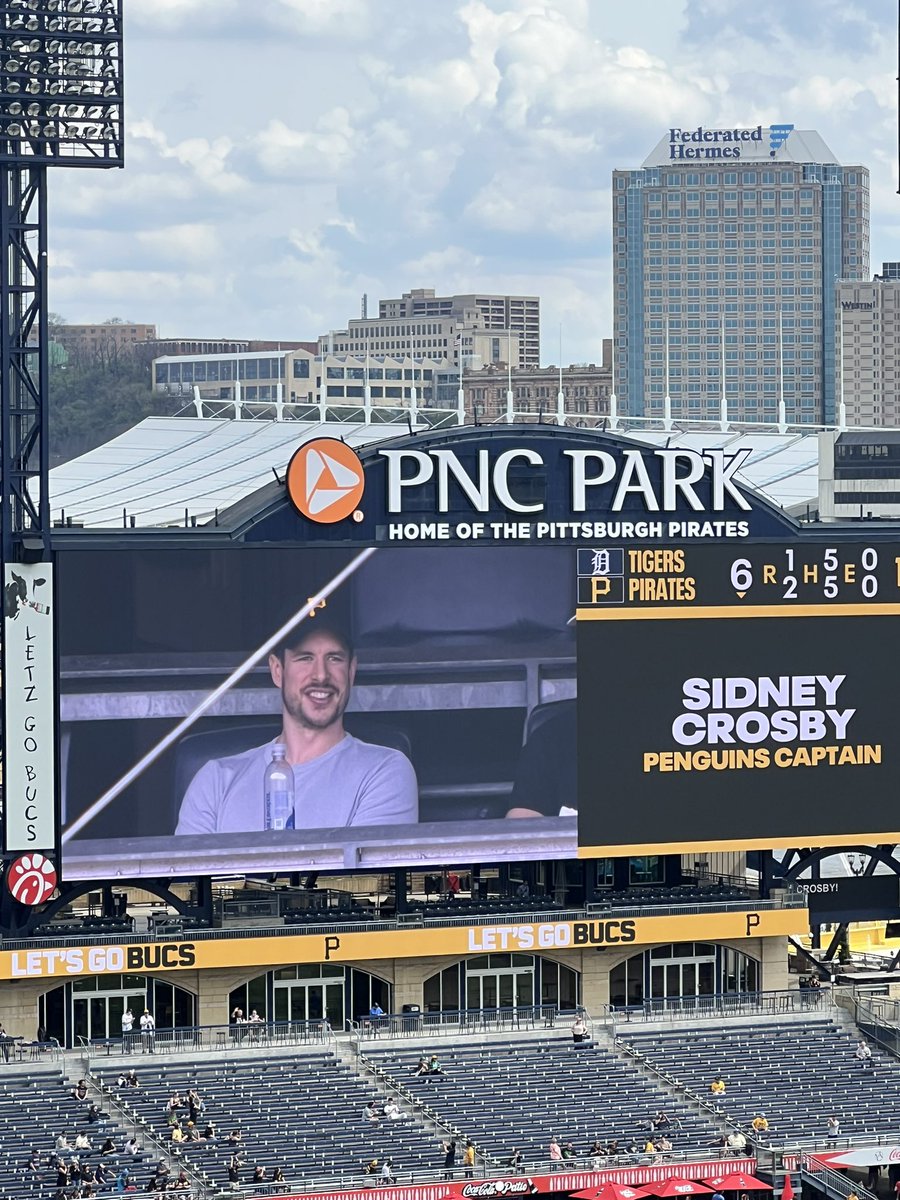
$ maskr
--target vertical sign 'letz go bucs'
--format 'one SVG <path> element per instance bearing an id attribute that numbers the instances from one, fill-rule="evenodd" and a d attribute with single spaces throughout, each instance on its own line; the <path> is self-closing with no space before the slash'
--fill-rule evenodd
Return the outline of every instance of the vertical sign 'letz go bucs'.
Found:
<path id="1" fill-rule="evenodd" d="M 54 676 L 53 569 L 50 563 L 24 564 L 6 564 L 4 572 L 3 675 L 4 731 L 4 843 L 6 852 L 49 850 L 55 848 L 55 695 Z"/>

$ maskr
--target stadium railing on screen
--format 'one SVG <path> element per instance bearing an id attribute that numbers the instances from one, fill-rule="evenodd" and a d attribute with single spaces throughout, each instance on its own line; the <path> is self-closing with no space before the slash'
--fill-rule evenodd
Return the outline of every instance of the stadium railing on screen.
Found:
<path id="1" fill-rule="evenodd" d="M 190 1053 L 201 1051 L 258 1050 L 263 1047 L 329 1044 L 334 1041 L 334 1034 L 328 1021 L 282 1021 L 156 1029 L 152 1035 L 139 1032 L 106 1038 L 88 1039 L 78 1036 L 79 1050 L 95 1058 L 104 1056 L 131 1057 L 151 1050 L 159 1054 Z"/>
<path id="2" fill-rule="evenodd" d="M 473 1034 L 541 1029 L 553 1029 L 558 1025 L 566 1028 L 578 1014 L 588 1017 L 582 1008 L 561 1009 L 553 1005 L 533 1005 L 535 1006 L 391 1014 L 378 1017 L 366 1017 L 346 1022 L 353 1039 L 360 1041 L 374 1041 L 380 1038 L 416 1038 L 426 1035 L 451 1034 Z"/>
<path id="3" fill-rule="evenodd" d="M 637 1005 L 621 1007 L 609 1007 L 609 1016 L 614 1027 L 643 1022 L 684 1019 L 692 1021 L 704 1017 L 716 1018 L 734 1016 L 761 1016 L 801 1013 L 834 1008 L 834 1000 L 828 988 L 816 989 L 801 989 L 703 995 L 698 996 L 648 999 Z"/>
<path id="4" fill-rule="evenodd" d="M 228 927 L 185 930 L 181 936 L 185 941 L 194 942 L 212 940 L 315 935 L 338 933 L 390 931 L 461 925 L 475 927 L 508 924 L 514 925 L 580 921 L 597 919 L 607 912 L 616 919 L 655 916 L 703 915 L 712 912 L 756 912 L 806 907 L 806 897 L 799 894 L 788 894 L 771 900 L 716 901 L 700 904 L 652 904 L 630 907 L 607 907 L 600 901 L 578 909 L 503 910 L 499 912 L 437 917 L 422 917 L 415 914 L 403 914 L 398 918 L 375 920 L 351 920 L 272 927 Z M 42 944 L 76 946 L 135 944 L 159 940 L 157 935 L 131 934 L 107 935 L 54 935 L 49 926 L 34 938 L 3 940 L 3 950 L 34 949 Z"/>

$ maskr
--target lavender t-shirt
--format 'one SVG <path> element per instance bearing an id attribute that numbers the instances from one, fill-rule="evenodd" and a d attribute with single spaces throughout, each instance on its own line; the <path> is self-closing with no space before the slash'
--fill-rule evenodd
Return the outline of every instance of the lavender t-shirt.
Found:
<path id="1" fill-rule="evenodd" d="M 294 826 L 296 830 L 334 827 L 416 823 L 418 819 L 418 792 L 415 772 L 408 758 L 401 751 L 361 741 L 348 734 L 326 753 L 306 763 L 293 765 L 295 795 Z M 259 831 L 265 829 L 264 772 L 272 756 L 272 743 L 245 752 L 207 762 L 195 775 L 182 801 L 175 834 L 193 834 Z"/>

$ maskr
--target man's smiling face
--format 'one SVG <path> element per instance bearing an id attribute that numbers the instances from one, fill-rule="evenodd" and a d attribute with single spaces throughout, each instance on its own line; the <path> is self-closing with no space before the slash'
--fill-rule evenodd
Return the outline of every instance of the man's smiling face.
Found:
<path id="1" fill-rule="evenodd" d="M 283 663 L 276 654 L 270 655 L 269 664 L 273 682 L 281 691 L 284 710 L 300 727 L 313 730 L 324 730 L 340 722 L 348 703 L 356 671 L 356 660 L 337 636 L 329 631 L 312 630 L 298 644 L 285 650 Z"/>

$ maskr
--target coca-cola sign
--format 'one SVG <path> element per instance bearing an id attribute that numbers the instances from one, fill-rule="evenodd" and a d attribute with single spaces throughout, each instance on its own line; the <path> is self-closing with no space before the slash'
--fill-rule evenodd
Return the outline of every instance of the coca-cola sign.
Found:
<path id="1" fill-rule="evenodd" d="M 526 1195 L 535 1195 L 538 1191 L 538 1187 L 530 1178 L 519 1180 L 487 1180 L 476 1183 L 466 1183 L 460 1191 L 463 1197 L 474 1199 Z"/>

